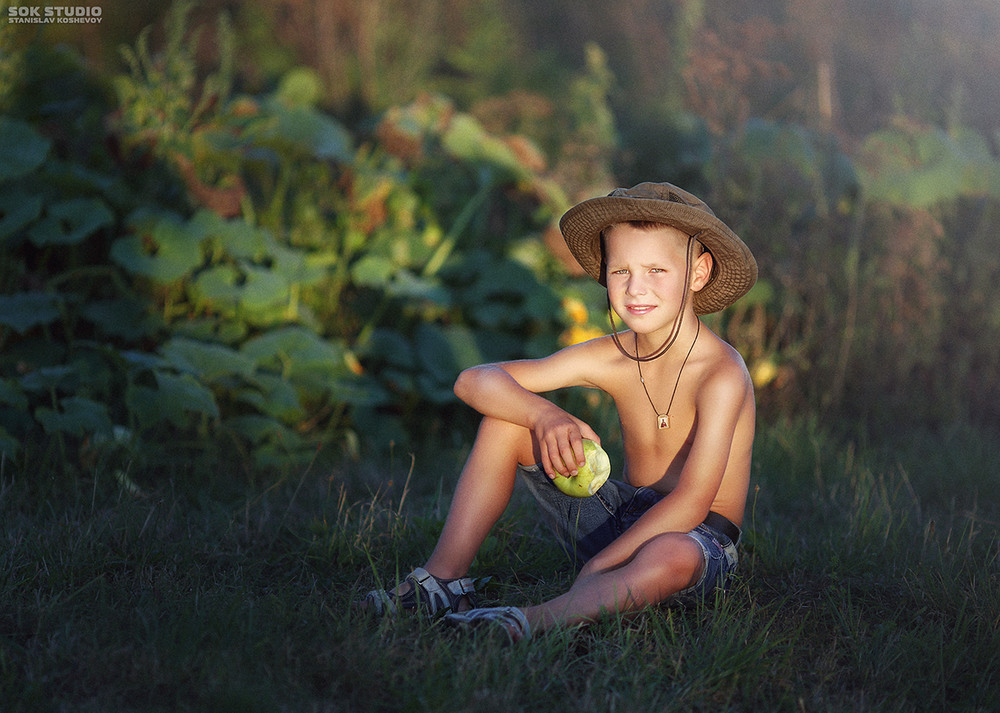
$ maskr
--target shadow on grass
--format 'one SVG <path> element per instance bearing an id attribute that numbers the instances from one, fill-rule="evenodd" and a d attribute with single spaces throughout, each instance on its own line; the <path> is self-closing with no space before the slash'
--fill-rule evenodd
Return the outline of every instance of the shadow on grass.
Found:
<path id="1" fill-rule="evenodd" d="M 402 466 L 344 464 L 249 488 L 218 474 L 212 487 L 137 475 L 147 492 L 138 498 L 109 476 L 58 483 L 7 470 L 0 487 L 0 696 L 4 711 L 186 711 L 325 711 L 886 710 L 996 710 L 1000 662 L 997 529 L 989 526 L 999 507 L 986 445 L 978 449 L 970 432 L 962 437 L 968 452 L 949 466 L 965 490 L 950 501 L 941 497 L 943 477 L 926 456 L 927 442 L 908 453 L 859 449 L 835 442 L 810 424 L 785 425 L 760 432 L 739 578 L 725 598 L 692 608 L 657 606 L 630 618 L 608 617 L 591 626 L 554 632 L 508 647 L 497 637 L 460 635 L 425 617 L 377 620 L 350 606 L 367 588 L 393 580 L 423 560 L 435 542 L 452 487 L 451 474 L 419 475 Z M 572 581 L 572 568 L 538 523 L 532 506 L 520 495 L 486 542 L 472 574 L 492 576 L 486 603 L 532 603 L 561 592 Z"/>

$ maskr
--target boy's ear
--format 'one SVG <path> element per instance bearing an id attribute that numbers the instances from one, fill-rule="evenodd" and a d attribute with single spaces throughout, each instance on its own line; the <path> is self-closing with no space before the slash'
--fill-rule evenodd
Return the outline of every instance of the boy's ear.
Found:
<path id="1" fill-rule="evenodd" d="M 712 254 L 706 250 L 701 254 L 694 258 L 694 262 L 692 267 L 690 289 L 695 292 L 701 290 L 708 282 L 712 276 L 714 263 Z"/>

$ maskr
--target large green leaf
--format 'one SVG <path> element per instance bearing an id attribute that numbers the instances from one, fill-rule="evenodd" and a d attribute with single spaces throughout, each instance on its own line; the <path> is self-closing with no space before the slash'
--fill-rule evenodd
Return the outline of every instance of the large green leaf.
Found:
<path id="1" fill-rule="evenodd" d="M 267 310 L 278 305 L 285 303 L 289 299 L 290 285 L 289 281 L 279 274 L 270 269 L 251 265 L 242 265 L 245 277 L 240 296 L 241 307 L 251 313 Z"/>
<path id="2" fill-rule="evenodd" d="M 284 428 L 282 424 L 267 416 L 247 415 L 227 419 L 223 421 L 222 426 L 244 437 L 252 443 L 264 442 L 274 436 L 276 432 Z"/>
<path id="3" fill-rule="evenodd" d="M 79 381 L 80 375 L 75 367 L 64 364 L 44 367 L 35 369 L 22 376 L 20 380 L 21 385 L 26 391 L 38 393 L 48 393 L 60 388 L 67 388 L 74 385 Z"/>
<path id="4" fill-rule="evenodd" d="M 112 424 L 105 405 L 101 403 L 82 397 L 65 397 L 60 402 L 61 410 L 57 411 L 49 408 L 43 407 L 36 409 L 35 416 L 48 434 L 65 433 L 79 437 L 89 434 L 110 434 L 112 430 Z"/>
<path id="5" fill-rule="evenodd" d="M 156 388 L 140 385 L 133 385 L 126 391 L 126 403 L 141 425 L 150 426 L 167 421 L 180 429 L 189 425 L 190 413 L 199 414 L 217 418 L 219 414 L 218 406 L 211 391 L 189 374 L 176 375 L 163 371 L 155 371 Z"/>
<path id="6" fill-rule="evenodd" d="M 386 287 L 387 293 L 393 297 L 406 298 L 412 300 L 425 300 L 441 306 L 449 306 L 451 302 L 451 296 L 448 290 L 435 278 L 425 278 L 418 276 L 407 270 L 399 270 L 394 276 L 392 280 Z"/>
<path id="7" fill-rule="evenodd" d="M 53 295 L 40 292 L 23 292 L 10 295 L 0 295 L 0 324 L 10 327 L 22 335 L 34 327 L 51 323 L 60 317 L 58 298 Z"/>
<path id="8" fill-rule="evenodd" d="M 253 310 L 267 308 L 287 298 L 288 287 L 292 284 L 313 284 L 327 275 L 327 256 L 315 256 L 301 249 L 284 245 L 275 240 L 268 230 L 255 227 L 239 219 L 225 220 L 213 213 L 201 211 L 192 218 L 190 225 L 197 232 L 205 235 L 215 249 L 220 249 L 228 257 L 238 262 L 243 273 L 238 275 L 229 265 L 214 265 L 211 274 L 198 276 L 198 292 L 203 298 L 234 302 L 244 298 L 246 308 Z M 233 290 L 245 277 L 247 284 Z"/>
<path id="9" fill-rule="evenodd" d="M 21 230 L 40 216 L 43 204 L 41 196 L 28 194 L 22 191 L 9 190 L 0 192 L 0 241 L 4 240 Z"/>
<path id="10" fill-rule="evenodd" d="M 416 348 L 419 360 L 425 372 L 430 375 L 436 384 L 449 388 L 461 370 L 482 362 L 483 360 L 472 331 L 465 327 L 457 325 L 441 326 L 434 324 L 421 324 L 416 331 Z"/>
<path id="11" fill-rule="evenodd" d="M 246 338 L 249 331 L 247 325 L 243 322 L 232 319 L 232 313 L 227 314 L 225 310 L 216 308 L 209 314 L 203 317 L 197 317 L 173 323 L 171 328 L 174 335 L 207 342 L 234 345 L 241 343 Z"/>
<path id="12" fill-rule="evenodd" d="M 261 368 L 271 370 L 290 380 L 307 395 L 316 396 L 335 391 L 336 380 L 348 373 L 346 361 L 346 350 L 341 344 L 325 340 L 310 330 L 295 325 L 271 330 L 244 343 L 240 350 Z"/>
<path id="13" fill-rule="evenodd" d="M 446 404 L 455 401 L 455 396 L 452 388 L 426 373 L 417 374 L 416 382 L 419 387 L 420 394 L 423 399 L 434 404 Z"/>
<path id="14" fill-rule="evenodd" d="M 994 158 L 986 141 L 972 130 L 960 130 L 949 132 L 933 127 L 919 128 L 897 127 L 873 133 L 865 141 L 860 149 L 859 172 L 866 197 L 871 200 L 918 208 L 925 208 L 963 196 L 1000 196 L 1000 163 Z"/>
<path id="15" fill-rule="evenodd" d="M 242 346 L 241 351 L 261 367 L 276 368 L 316 364 L 330 364 L 343 362 L 344 350 L 307 329 L 295 326 L 271 330 L 249 340 Z"/>
<path id="16" fill-rule="evenodd" d="M 264 141 L 290 145 L 315 158 L 324 160 L 349 161 L 353 158 L 353 152 L 351 135 L 344 127 L 332 118 L 310 107 L 302 106 L 289 106 L 276 99 L 272 98 L 263 102 L 266 116 L 256 128 Z"/>
<path id="17" fill-rule="evenodd" d="M 205 235 L 199 223 L 185 222 L 178 216 L 171 214 L 163 214 L 151 220 L 146 219 L 133 224 L 137 234 L 117 240 L 112 246 L 111 256 L 114 261 L 134 274 L 150 278 L 162 283 L 169 283 L 184 277 L 203 261 L 202 245 Z"/>
<path id="18" fill-rule="evenodd" d="M 499 260 L 491 258 L 486 269 L 479 273 L 474 283 L 466 294 L 467 301 L 474 302 L 483 302 L 502 297 L 521 299 L 525 292 L 537 284 L 536 278 L 528 268 L 518 262 L 505 258 Z"/>
<path id="19" fill-rule="evenodd" d="M 167 361 L 162 357 L 153 353 L 130 350 L 124 350 L 119 352 L 120 356 L 136 371 L 142 371 L 166 368 L 168 365 Z"/>
<path id="20" fill-rule="evenodd" d="M 306 413 L 301 402 L 298 391 L 291 382 L 277 375 L 262 373 L 255 373 L 250 380 L 252 386 L 238 391 L 237 398 L 242 402 L 252 405 L 261 413 L 281 420 L 286 423 L 296 423 L 305 417 Z"/>
<path id="21" fill-rule="evenodd" d="M 978 195 L 994 197 L 1000 197 L 1000 162 L 996 159 L 988 142 L 983 136 L 973 129 L 964 128 L 953 131 L 951 135 L 955 142 L 958 151 L 964 159 L 962 187 L 964 195 Z"/>
<path id="22" fill-rule="evenodd" d="M 323 83 L 316 71 L 305 67 L 297 67 L 288 71 L 281 80 L 275 96 L 281 103 L 287 106 L 308 107 L 314 107 L 323 95 Z"/>
<path id="23" fill-rule="evenodd" d="M 207 384 L 229 376 L 249 377 L 254 370 L 254 364 L 247 356 L 225 345 L 202 342 L 182 337 L 173 337 L 159 350 L 171 365 L 180 371 L 191 373 Z"/>
<path id="24" fill-rule="evenodd" d="M 409 370 L 415 368 L 417 364 L 415 349 L 409 340 L 397 330 L 389 328 L 378 328 L 373 331 L 368 343 L 364 345 L 363 356 L 374 361 L 396 366 Z"/>
<path id="25" fill-rule="evenodd" d="M 390 402 L 390 398 L 385 388 L 375 379 L 365 376 L 356 377 L 352 375 L 346 375 L 332 382 L 329 389 L 333 397 L 338 401 L 350 404 L 354 406 L 366 406 L 383 405 Z"/>
<path id="26" fill-rule="evenodd" d="M 99 198 L 75 198 L 48 205 L 45 216 L 31 227 L 28 234 L 31 242 L 37 246 L 78 244 L 102 228 L 112 223 L 114 219 L 112 212 Z"/>
<path id="27" fill-rule="evenodd" d="M 226 220 L 216 213 L 206 210 L 199 210 L 191 219 L 189 223 L 190 228 L 210 240 L 216 241 L 225 253 L 236 259 L 259 260 L 270 254 L 275 243 L 269 231 L 254 226 L 241 219 Z"/>
<path id="28" fill-rule="evenodd" d="M 94 324 L 106 335 L 130 340 L 134 340 L 152 334 L 156 328 L 156 321 L 147 312 L 144 304 L 136 300 L 124 298 L 120 299 L 94 300 L 84 305 L 81 311 L 82 315 Z"/>
<path id="29" fill-rule="evenodd" d="M 223 427 L 243 437 L 251 443 L 256 445 L 268 443 L 280 444 L 289 449 L 298 448 L 303 442 L 302 437 L 283 424 L 270 417 L 253 415 L 245 415 L 228 419 L 223 422 Z"/>
<path id="30" fill-rule="evenodd" d="M 41 135 L 30 125 L 22 121 L 4 116 L 0 116 L 0 181 L 20 178 L 38 168 L 45 161 L 52 142 Z"/>
<path id="31" fill-rule="evenodd" d="M 275 472 L 291 470 L 298 472 L 309 469 L 309 464 L 313 461 L 320 444 L 311 443 L 294 431 L 284 430 L 276 438 L 257 445 L 252 451 L 252 460 L 254 467 L 263 472 Z"/>
<path id="32" fill-rule="evenodd" d="M 197 298 L 208 303 L 213 311 L 220 312 L 233 313 L 238 306 L 243 293 L 243 287 L 240 283 L 241 277 L 239 270 L 234 265 L 215 265 L 203 271 L 199 272 L 192 285 L 192 291 Z"/>
<path id="33" fill-rule="evenodd" d="M 529 178 L 531 171 L 519 159 L 513 150 L 502 140 L 486 131 L 480 123 L 471 115 L 460 113 L 453 117 L 442 137 L 442 142 L 447 151 L 459 159 L 471 162 L 482 162 L 503 169 L 518 178 Z"/>
<path id="34" fill-rule="evenodd" d="M 474 304 L 471 309 L 472 314 L 478 326 L 491 330 L 495 330 L 507 327 L 515 327 L 524 321 L 524 312 L 519 307 L 500 301 L 489 301 Z"/>
<path id="35" fill-rule="evenodd" d="M 793 125 L 786 125 L 760 119 L 751 119 L 745 126 L 740 148 L 744 160 L 752 164 L 776 163 L 793 168 L 803 177 L 816 178 L 820 172 L 819 157 L 811 139 L 804 128 Z"/>
<path id="36" fill-rule="evenodd" d="M 271 249 L 270 254 L 273 259 L 273 269 L 284 279 L 291 283 L 306 285 L 314 284 L 325 277 L 327 273 L 326 259 L 312 256 L 305 251 L 275 243 Z"/>
<path id="37" fill-rule="evenodd" d="M 393 261 L 386 257 L 368 254 L 357 261 L 351 268 L 352 281 L 361 286 L 380 288 L 384 288 L 388 283 L 396 269 Z"/>

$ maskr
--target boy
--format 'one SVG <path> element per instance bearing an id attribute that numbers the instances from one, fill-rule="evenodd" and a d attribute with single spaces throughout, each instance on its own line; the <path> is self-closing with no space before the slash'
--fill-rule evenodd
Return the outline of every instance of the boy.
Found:
<path id="1" fill-rule="evenodd" d="M 721 310 L 745 294 L 756 281 L 757 265 L 748 248 L 700 199 L 668 183 L 644 183 L 575 205 L 559 221 L 567 245 L 584 270 L 607 288 L 612 334 L 560 350 L 547 358 L 477 366 L 462 372 L 455 385 L 456 395 L 484 416 L 475 443 L 463 470 L 440 539 L 424 567 L 416 569 L 394 591 L 370 591 L 363 603 L 381 613 L 420 607 L 431 614 L 447 610 L 446 620 L 457 625 L 501 625 L 513 641 L 554 626 L 591 621 L 603 612 L 631 612 L 678 594 L 704 594 L 722 586 L 737 564 L 736 550 L 748 488 L 755 415 L 753 386 L 743 360 L 734 349 L 702 325 L 697 316 Z M 581 570 L 568 592 L 535 606 L 476 608 L 474 588 L 466 573 L 487 534 L 508 505 L 517 476 L 527 484 L 564 547 L 575 555 Z M 613 398 L 619 413 L 625 453 L 623 480 L 610 480 L 590 498 L 563 496 L 551 481 L 556 473 L 572 477 L 585 462 L 582 439 L 601 440 L 591 427 L 538 394 L 572 386 L 602 389 Z M 613 315 L 617 314 L 629 330 L 616 333 Z"/>

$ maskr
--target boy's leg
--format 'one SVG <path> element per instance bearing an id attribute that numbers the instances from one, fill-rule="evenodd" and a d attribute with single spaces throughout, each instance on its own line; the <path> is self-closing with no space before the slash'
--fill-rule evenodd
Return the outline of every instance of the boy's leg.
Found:
<path id="1" fill-rule="evenodd" d="M 445 621 L 462 626 L 490 625 L 502 627 L 513 642 L 529 636 L 534 632 L 561 625 L 590 622 L 605 612 L 629 613 L 659 602 L 696 584 L 706 569 L 705 553 L 695 540 L 683 533 L 665 533 L 645 542 L 628 561 L 603 569 L 585 566 L 571 588 L 564 594 L 537 606 L 484 608 L 445 616 Z"/>
<path id="2" fill-rule="evenodd" d="M 442 582 L 464 577 L 483 542 L 508 505 L 513 491 L 518 462 L 533 463 L 539 459 L 538 450 L 528 429 L 500 420 L 486 417 L 482 421 L 470 454 L 461 473 L 445 523 L 434 550 L 422 569 Z M 399 599 L 407 594 L 413 585 L 408 581 L 403 581 L 387 596 Z M 455 609 L 464 609 L 473 606 L 467 597 L 461 597 Z M 370 606 L 366 600 L 361 603 L 362 607 Z"/>
<path id="3" fill-rule="evenodd" d="M 528 429 L 497 419 L 486 417 L 482 421 L 470 454 L 461 473 L 443 529 L 436 546 L 425 566 L 426 571 L 440 578 L 452 578 L 464 576 L 485 539 L 508 505 L 513 491 L 518 463 L 531 464 L 539 460 L 538 450 Z"/>
<path id="4" fill-rule="evenodd" d="M 639 548 L 633 557 L 617 566 L 603 570 L 595 570 L 585 567 L 567 592 L 540 605 L 521 608 L 533 630 L 540 630 L 561 624 L 572 624 L 596 619 L 603 611 L 624 613 L 637 610 L 647 605 L 660 602 L 696 583 L 705 569 L 705 555 L 700 545 L 684 533 L 665 533 L 652 539 Z"/>

